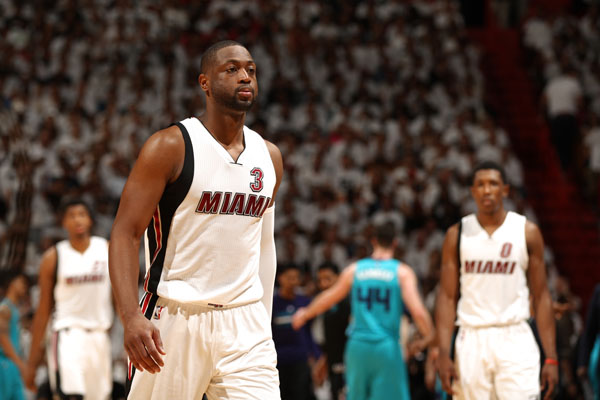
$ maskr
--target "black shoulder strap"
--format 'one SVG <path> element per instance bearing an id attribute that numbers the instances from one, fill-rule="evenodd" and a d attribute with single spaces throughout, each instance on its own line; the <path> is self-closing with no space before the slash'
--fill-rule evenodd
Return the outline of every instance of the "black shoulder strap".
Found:
<path id="1" fill-rule="evenodd" d="M 461 240 L 462 226 L 462 217 L 459 221 L 458 228 L 457 241 L 456 245 L 457 265 L 460 273 L 461 263 L 460 244 Z"/>

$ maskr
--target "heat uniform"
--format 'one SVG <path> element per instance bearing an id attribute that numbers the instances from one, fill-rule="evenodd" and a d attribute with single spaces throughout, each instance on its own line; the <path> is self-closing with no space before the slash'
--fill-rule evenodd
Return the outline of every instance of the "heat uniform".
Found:
<path id="1" fill-rule="evenodd" d="M 275 169 L 264 139 L 254 131 L 244 126 L 244 149 L 236 161 L 197 118 L 189 118 L 177 124 L 185 141 L 185 157 L 182 172 L 176 181 L 166 187 L 145 234 L 147 272 L 144 283 L 145 293 L 141 300 L 142 312 L 159 328 L 166 353 L 164 366 L 158 374 L 136 371 L 130 364 L 128 373 L 129 399 L 163 399 L 170 398 L 201 399 L 204 392 L 209 399 L 279 399 L 279 382 L 276 367 L 276 355 L 270 328 L 270 317 L 261 302 L 263 288 L 259 278 L 259 266 L 262 217 L 273 210 L 269 206 L 276 183 Z"/>
<path id="2" fill-rule="evenodd" d="M 111 349 L 108 331 L 113 321 L 113 310 L 108 265 L 108 242 L 104 238 L 92 236 L 88 248 L 82 253 L 74 249 L 67 239 L 56 244 L 57 255 L 56 282 L 53 293 L 55 304 L 50 339 L 47 349 L 47 355 L 50 381 L 53 391 L 62 395 L 81 396 L 85 399 L 109 399 L 112 390 Z"/>
<path id="3" fill-rule="evenodd" d="M 457 309 L 457 323 L 459 327 L 455 347 L 455 357 L 460 381 L 458 398 L 471 399 L 490 398 L 490 393 L 498 399 L 536 399 L 539 393 L 540 351 L 527 320 L 529 316 L 529 292 L 526 275 L 529 261 L 525 233 L 526 217 L 509 211 L 502 225 L 490 235 L 479 223 L 475 214 L 463 217 L 459 248 L 460 260 L 460 297 Z"/>

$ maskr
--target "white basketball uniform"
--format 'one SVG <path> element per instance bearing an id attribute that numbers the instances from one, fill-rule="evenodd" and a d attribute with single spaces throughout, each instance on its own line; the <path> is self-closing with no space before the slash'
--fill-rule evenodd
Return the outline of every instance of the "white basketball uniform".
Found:
<path id="1" fill-rule="evenodd" d="M 176 181 L 166 187 L 145 235 L 147 270 L 144 285 L 145 293 L 141 301 L 142 312 L 159 328 L 166 353 L 164 366 L 158 374 L 135 370 L 130 363 L 128 373 L 129 399 L 201 399 L 204 392 L 211 399 L 279 399 L 279 382 L 276 367 L 276 355 L 267 311 L 261 302 L 263 290 L 259 277 L 259 265 L 262 218 L 270 203 L 276 182 L 275 169 L 263 137 L 244 126 L 244 149 L 236 161 L 216 140 L 197 118 L 189 118 L 177 124 L 185 141 L 185 157 L 182 172 Z"/>
<path id="2" fill-rule="evenodd" d="M 457 323 L 459 327 L 455 345 L 455 359 L 458 370 L 460 386 L 457 390 L 459 399 L 538 399 L 539 393 L 540 352 L 531 328 L 526 321 L 529 317 L 529 293 L 526 274 L 529 260 L 525 234 L 526 217 L 509 211 L 502 225 L 490 235 L 482 227 L 474 214 L 462 218 L 462 229 L 460 239 L 460 297 L 457 309 Z"/>
<path id="3" fill-rule="evenodd" d="M 113 310 L 108 265 L 108 242 L 104 238 L 92 236 L 88 248 L 82 253 L 74 249 L 67 239 L 56 244 L 57 257 L 56 282 L 53 295 L 55 303 L 50 341 L 47 347 L 47 355 L 50 381 L 53 390 L 62 395 L 79 395 L 86 399 L 104 400 L 109 398 L 112 390 L 111 349 L 108 331 L 113 322 Z"/>

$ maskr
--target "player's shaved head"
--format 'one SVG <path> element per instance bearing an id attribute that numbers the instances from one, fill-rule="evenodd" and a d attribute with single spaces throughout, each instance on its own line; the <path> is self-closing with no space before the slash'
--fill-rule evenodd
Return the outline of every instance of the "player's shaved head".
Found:
<path id="1" fill-rule="evenodd" d="M 224 40 L 216 43 L 210 46 L 202 55 L 201 60 L 200 73 L 204 74 L 213 66 L 216 59 L 216 55 L 218 51 L 224 48 L 234 46 L 246 47 L 238 42 L 231 40 Z"/>

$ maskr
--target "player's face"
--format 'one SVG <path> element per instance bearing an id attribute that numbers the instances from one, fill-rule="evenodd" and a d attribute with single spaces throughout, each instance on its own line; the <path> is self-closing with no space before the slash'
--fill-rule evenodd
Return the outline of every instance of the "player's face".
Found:
<path id="1" fill-rule="evenodd" d="M 242 112 L 246 112 L 250 110 L 255 100 L 258 93 L 258 86 L 256 74 L 256 66 L 250 54 L 244 47 L 238 46 L 230 46 L 219 50 L 216 55 L 216 61 L 214 66 L 209 73 L 210 77 L 209 81 L 210 88 L 210 92 L 215 102 L 231 110 Z"/>
<path id="2" fill-rule="evenodd" d="M 20 299 L 24 298 L 27 293 L 28 288 L 28 284 L 26 278 L 23 276 L 18 276 L 12 284 L 14 287 L 18 297 Z"/>
<path id="3" fill-rule="evenodd" d="M 332 270 L 328 269 L 324 269 L 317 272 L 317 283 L 320 290 L 325 290 L 332 286 L 337 281 L 338 275 L 333 272 Z"/>
<path id="4" fill-rule="evenodd" d="M 70 236 L 83 236 L 89 234 L 92 226 L 92 220 L 86 207 L 80 204 L 69 206 L 66 210 L 63 219 L 63 226 Z"/>
<path id="5" fill-rule="evenodd" d="M 493 213 L 501 208 L 503 200 L 508 194 L 508 186 L 503 182 L 502 177 L 499 171 L 492 169 L 478 170 L 474 177 L 473 184 L 471 187 L 471 193 L 475 201 L 479 211 L 485 213 Z"/>

